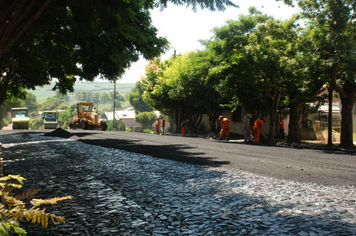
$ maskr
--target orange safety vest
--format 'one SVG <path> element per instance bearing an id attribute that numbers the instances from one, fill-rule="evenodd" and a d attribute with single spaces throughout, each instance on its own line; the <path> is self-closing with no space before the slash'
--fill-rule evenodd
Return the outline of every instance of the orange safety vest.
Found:
<path id="1" fill-rule="evenodd" d="M 229 129 L 229 119 L 227 118 L 223 118 L 223 120 L 221 122 L 221 128 L 224 129 Z"/>

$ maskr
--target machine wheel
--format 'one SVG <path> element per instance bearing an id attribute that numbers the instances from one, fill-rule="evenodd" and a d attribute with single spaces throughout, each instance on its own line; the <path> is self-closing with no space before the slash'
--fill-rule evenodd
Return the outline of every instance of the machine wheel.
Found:
<path id="1" fill-rule="evenodd" d="M 107 130 L 107 126 L 106 121 L 101 121 L 100 123 L 100 127 L 102 131 L 106 131 Z"/>
<path id="2" fill-rule="evenodd" d="M 81 121 L 82 127 L 83 130 L 87 130 L 88 128 L 88 121 L 85 119 Z"/>

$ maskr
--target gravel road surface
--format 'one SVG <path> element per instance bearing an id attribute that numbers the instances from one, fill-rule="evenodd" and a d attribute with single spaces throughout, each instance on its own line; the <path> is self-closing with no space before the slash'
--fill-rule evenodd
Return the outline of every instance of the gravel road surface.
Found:
<path id="1" fill-rule="evenodd" d="M 58 129 L 54 131 L 45 131 L 46 135 L 38 131 L 28 131 L 21 133 L 12 131 L 0 132 L 1 149 L 0 154 L 3 159 L 5 174 L 23 174 L 28 179 L 25 183 L 26 189 L 41 189 L 39 198 L 72 195 L 73 199 L 47 209 L 66 217 L 66 224 L 51 226 L 45 229 L 24 224 L 29 236 L 56 235 L 232 235 L 294 235 L 303 236 L 326 235 L 356 235 L 356 222 L 355 157 L 354 153 L 337 150 L 264 146 L 252 144 L 243 144 L 236 140 L 228 142 L 212 140 L 200 137 L 182 137 L 171 135 L 163 136 L 121 132 L 69 131 Z"/>

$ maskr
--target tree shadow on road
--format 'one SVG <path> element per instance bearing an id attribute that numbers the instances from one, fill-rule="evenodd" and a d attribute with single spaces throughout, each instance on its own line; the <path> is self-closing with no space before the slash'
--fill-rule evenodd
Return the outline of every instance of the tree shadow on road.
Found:
<path id="1" fill-rule="evenodd" d="M 195 148 L 189 146 L 181 145 L 142 145 L 137 142 L 132 140 L 112 139 L 90 139 L 82 140 L 77 140 L 87 144 L 95 145 L 108 148 L 113 148 L 127 151 L 137 153 L 149 155 L 157 158 L 166 159 L 187 163 L 200 165 L 207 166 L 212 166 L 216 167 L 231 164 L 227 161 L 221 161 L 213 160 L 216 158 L 207 157 L 203 156 L 207 153 L 201 152 L 197 152 Z"/>

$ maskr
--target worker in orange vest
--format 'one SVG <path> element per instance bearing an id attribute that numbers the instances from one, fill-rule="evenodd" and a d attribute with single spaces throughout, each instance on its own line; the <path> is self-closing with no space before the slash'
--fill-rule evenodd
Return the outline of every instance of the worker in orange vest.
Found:
<path id="1" fill-rule="evenodd" d="M 230 122 L 228 118 L 224 118 L 223 116 L 219 116 L 219 120 L 221 121 L 221 129 L 219 139 L 221 140 L 224 136 L 225 135 L 227 141 L 229 141 L 229 122 Z"/>
<path id="2" fill-rule="evenodd" d="M 264 116 L 263 118 L 262 116 L 260 120 L 259 118 L 255 120 L 253 127 L 254 137 L 255 143 L 259 143 L 260 141 L 260 134 L 261 136 L 263 125 L 265 120 Z"/>
<path id="3" fill-rule="evenodd" d="M 161 118 L 161 123 L 162 135 L 164 135 L 165 131 L 165 120 L 163 116 Z"/>
<path id="4" fill-rule="evenodd" d="M 160 122 L 158 117 L 155 124 L 156 125 L 156 127 L 155 125 L 157 135 L 161 134 L 160 133 Z"/>

